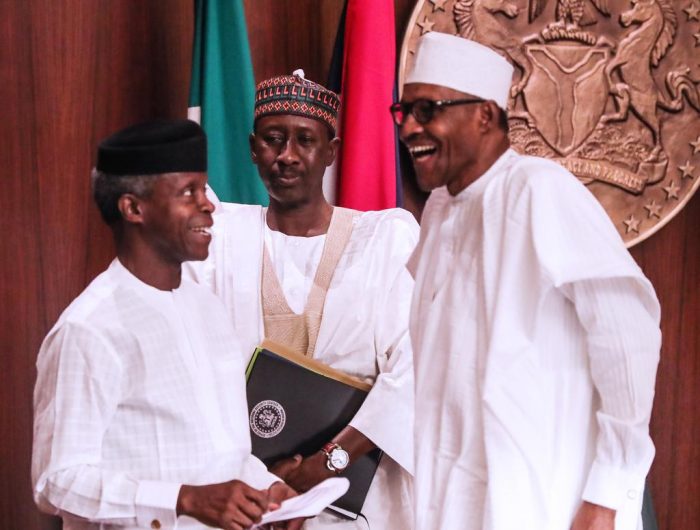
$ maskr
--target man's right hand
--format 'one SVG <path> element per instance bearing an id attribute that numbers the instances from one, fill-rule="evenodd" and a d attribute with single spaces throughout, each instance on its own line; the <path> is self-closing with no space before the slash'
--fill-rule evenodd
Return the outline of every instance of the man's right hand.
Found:
<path id="1" fill-rule="evenodd" d="M 576 514 L 571 530 L 614 530 L 615 524 L 615 511 L 611 509 L 584 501 Z"/>
<path id="2" fill-rule="evenodd" d="M 268 492 L 255 489 L 238 480 L 233 480 L 224 483 L 198 486 L 182 485 L 178 497 L 176 510 L 178 515 L 186 515 L 194 518 L 203 523 L 213 527 L 228 530 L 244 530 L 259 522 L 263 513 L 280 507 L 277 503 L 268 501 Z"/>

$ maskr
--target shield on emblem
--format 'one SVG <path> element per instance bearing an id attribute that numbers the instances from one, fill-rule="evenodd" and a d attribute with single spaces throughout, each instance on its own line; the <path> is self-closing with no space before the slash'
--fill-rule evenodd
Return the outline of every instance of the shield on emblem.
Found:
<path id="1" fill-rule="evenodd" d="M 603 114 L 608 96 L 608 88 L 604 70 L 610 55 L 609 48 L 566 43 L 551 43 L 526 45 L 525 50 L 533 66 L 532 74 L 523 91 L 523 95 L 527 109 L 538 130 L 547 143 L 561 155 L 566 156 L 580 146 L 591 133 Z"/>

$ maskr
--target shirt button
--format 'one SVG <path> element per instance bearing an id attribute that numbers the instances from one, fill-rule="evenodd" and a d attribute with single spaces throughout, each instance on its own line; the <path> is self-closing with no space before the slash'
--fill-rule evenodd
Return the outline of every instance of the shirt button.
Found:
<path id="1" fill-rule="evenodd" d="M 151 522 L 151 525 L 150 525 L 152 529 L 157 530 L 161 528 L 161 524 L 159 520 L 155 519 Z"/>
<path id="2" fill-rule="evenodd" d="M 627 496 L 630 500 L 634 500 L 637 496 L 637 492 L 634 490 L 628 490 L 627 495 Z"/>

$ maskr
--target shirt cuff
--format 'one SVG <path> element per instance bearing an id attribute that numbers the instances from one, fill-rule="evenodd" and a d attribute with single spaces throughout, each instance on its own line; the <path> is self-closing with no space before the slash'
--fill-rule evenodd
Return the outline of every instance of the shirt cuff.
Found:
<path id="1" fill-rule="evenodd" d="M 175 483 L 143 480 L 139 482 L 138 488 L 136 493 L 135 504 L 137 522 L 140 527 L 155 529 L 175 528 L 177 520 L 176 506 L 181 484 Z"/>
<path id="2" fill-rule="evenodd" d="M 258 489 L 267 489 L 274 483 L 282 480 L 281 478 L 269 472 L 263 463 L 257 457 L 250 455 L 242 467 L 239 479 L 252 487 Z"/>
<path id="3" fill-rule="evenodd" d="M 594 462 L 591 468 L 583 494 L 583 500 L 618 511 L 626 511 L 640 505 L 644 489 L 644 482 L 645 478 L 619 469 Z"/>
<path id="4" fill-rule="evenodd" d="M 406 401 L 412 402 L 412 400 L 402 399 L 404 396 L 381 391 L 382 382 L 378 382 L 368 396 L 349 424 L 369 439 L 388 456 L 407 472 L 413 476 L 413 466 L 414 454 L 412 437 L 406 437 L 403 433 L 413 431 L 413 420 L 411 412 L 405 405 Z"/>

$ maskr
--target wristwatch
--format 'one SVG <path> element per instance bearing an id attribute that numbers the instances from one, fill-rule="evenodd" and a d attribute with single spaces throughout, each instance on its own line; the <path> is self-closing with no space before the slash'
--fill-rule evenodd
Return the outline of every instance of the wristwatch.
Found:
<path id="1" fill-rule="evenodd" d="M 333 442 L 329 442 L 322 447 L 321 451 L 326 455 L 327 459 L 326 465 L 328 469 L 336 473 L 339 473 L 346 469 L 349 464 L 350 458 L 348 452 L 344 450 L 341 446 Z"/>

